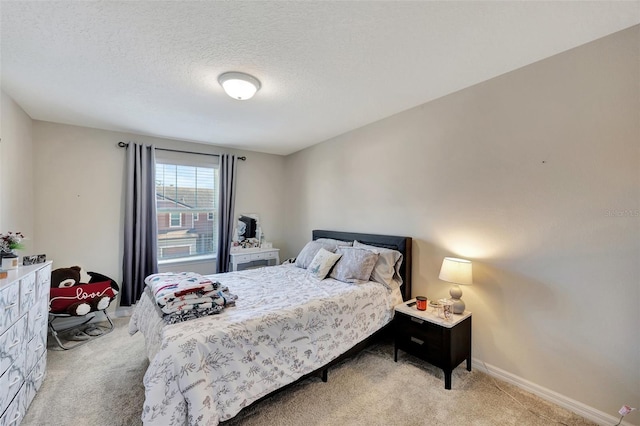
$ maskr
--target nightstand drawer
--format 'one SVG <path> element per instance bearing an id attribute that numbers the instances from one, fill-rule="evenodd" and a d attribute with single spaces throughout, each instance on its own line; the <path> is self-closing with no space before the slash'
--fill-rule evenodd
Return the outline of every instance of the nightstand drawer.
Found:
<path id="1" fill-rule="evenodd" d="M 416 317 L 409 317 L 397 312 L 396 316 L 395 331 L 398 339 L 418 345 L 420 347 L 427 347 L 440 350 L 443 346 L 443 328 Z"/>
<path id="2" fill-rule="evenodd" d="M 415 336 L 396 336 L 396 340 L 395 342 L 396 348 L 404 350 L 406 352 L 440 367 L 443 365 L 443 350 L 430 345 L 427 341 L 421 339 Z"/>

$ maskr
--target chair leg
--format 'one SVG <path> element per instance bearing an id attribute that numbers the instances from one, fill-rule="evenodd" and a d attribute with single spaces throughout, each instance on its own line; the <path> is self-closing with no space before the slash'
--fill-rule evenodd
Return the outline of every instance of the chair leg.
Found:
<path id="1" fill-rule="evenodd" d="M 106 309 L 98 312 L 102 312 L 106 318 L 109 324 L 109 328 L 101 336 L 102 336 L 109 333 L 113 330 L 115 326 L 110 317 L 108 314 L 107 310 Z M 96 336 L 99 337 L 101 337 L 100 336 Z"/>
<path id="2" fill-rule="evenodd" d="M 59 316 L 50 315 L 48 326 L 51 333 L 59 347 L 64 350 L 70 350 L 87 343 L 98 337 L 104 336 L 114 330 L 114 324 L 106 310 L 99 311 L 93 311 L 84 316 L 87 318 L 81 323 L 64 329 L 57 330 L 54 326 L 54 322 Z M 95 318 L 96 312 L 102 312 L 104 315 L 109 325 L 105 332 L 103 334 L 96 336 L 91 336 L 88 340 L 80 341 L 78 343 L 71 345 L 67 345 L 63 344 L 59 337 L 59 333 L 71 330 L 88 323 L 90 321 Z M 64 318 L 68 318 L 72 316 L 65 315 Z"/>

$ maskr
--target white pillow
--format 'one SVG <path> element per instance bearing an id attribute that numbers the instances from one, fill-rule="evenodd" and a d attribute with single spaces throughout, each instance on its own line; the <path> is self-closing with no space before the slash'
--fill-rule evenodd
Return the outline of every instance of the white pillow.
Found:
<path id="1" fill-rule="evenodd" d="M 395 250 L 368 245 L 355 241 L 353 247 L 366 249 L 379 254 L 378 258 L 371 275 L 371 280 L 384 284 L 390 288 L 398 288 L 403 282 L 399 272 L 403 257 L 401 253 Z"/>
<path id="2" fill-rule="evenodd" d="M 337 261 L 341 258 L 342 254 L 333 253 L 323 248 L 320 248 L 309 265 L 307 269 L 310 274 L 321 280 L 325 278 L 331 269 Z"/>

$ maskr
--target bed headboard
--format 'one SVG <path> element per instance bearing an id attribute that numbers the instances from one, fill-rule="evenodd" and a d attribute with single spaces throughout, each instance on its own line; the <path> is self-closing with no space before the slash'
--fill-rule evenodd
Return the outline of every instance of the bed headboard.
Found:
<path id="1" fill-rule="evenodd" d="M 312 230 L 312 237 L 313 241 L 319 238 L 328 238 L 349 241 L 356 240 L 364 244 L 396 250 L 402 253 L 404 259 L 400 269 L 400 274 L 403 280 L 402 292 L 404 300 L 411 300 L 411 272 L 412 250 L 412 238 L 410 237 L 357 233 L 325 230 Z"/>

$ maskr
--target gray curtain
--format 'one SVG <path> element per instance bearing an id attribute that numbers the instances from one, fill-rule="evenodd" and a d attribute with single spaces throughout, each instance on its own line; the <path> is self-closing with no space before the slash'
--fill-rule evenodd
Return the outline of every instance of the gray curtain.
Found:
<path id="1" fill-rule="evenodd" d="M 144 289 L 144 279 L 149 275 L 158 272 L 157 259 L 157 234 L 155 180 L 155 148 L 151 146 L 145 146 L 129 142 L 127 147 L 126 162 L 127 173 L 124 227 L 124 243 L 123 276 L 120 306 L 130 306 L 138 301 Z"/>
<path id="2" fill-rule="evenodd" d="M 220 177 L 219 205 L 218 238 L 217 265 L 217 273 L 229 272 L 230 258 L 229 254 L 235 226 L 234 212 L 236 191 L 236 172 L 238 160 L 235 155 L 223 154 L 220 157 L 219 173 Z"/>

